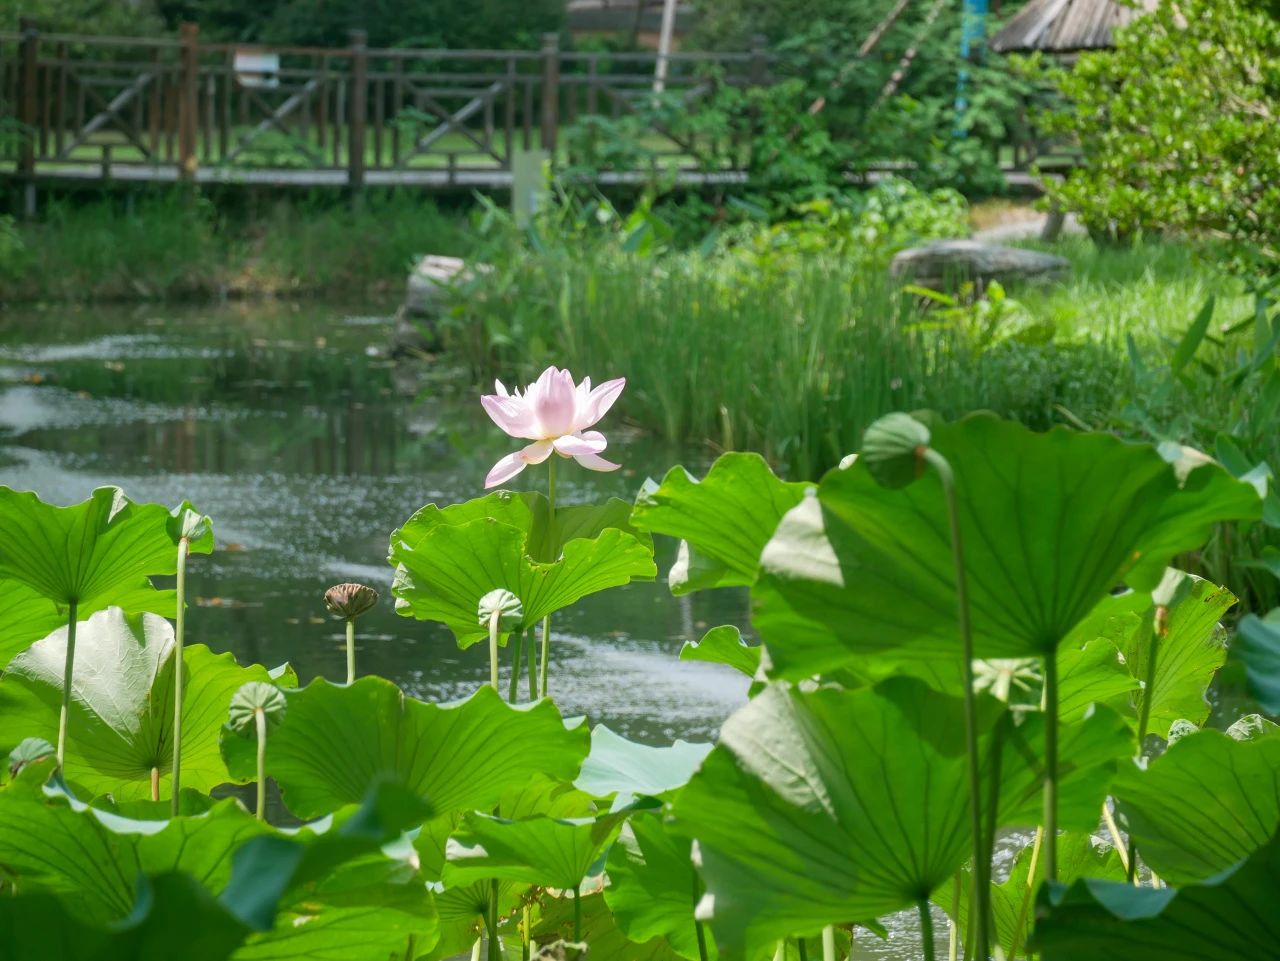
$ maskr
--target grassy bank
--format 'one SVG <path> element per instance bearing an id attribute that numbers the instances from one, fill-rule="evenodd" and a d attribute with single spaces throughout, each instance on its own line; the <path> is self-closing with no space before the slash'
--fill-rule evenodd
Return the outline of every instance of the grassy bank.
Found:
<path id="1" fill-rule="evenodd" d="M 359 209 L 339 198 L 267 201 L 251 209 L 221 207 L 204 198 L 189 202 L 177 193 L 143 195 L 132 202 L 116 197 L 78 203 L 63 199 L 49 202 L 36 222 L 11 225 L 0 237 L 0 302 L 157 300 L 263 295 L 342 295 L 348 298 L 401 290 L 411 257 L 422 253 L 456 253 L 466 248 L 465 218 L 442 210 L 419 194 L 371 193 Z"/>

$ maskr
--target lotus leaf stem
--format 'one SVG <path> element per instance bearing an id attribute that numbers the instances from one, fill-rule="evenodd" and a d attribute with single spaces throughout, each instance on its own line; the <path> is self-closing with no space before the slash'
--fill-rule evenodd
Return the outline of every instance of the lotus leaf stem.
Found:
<path id="1" fill-rule="evenodd" d="M 574 887 L 573 896 L 573 935 L 575 944 L 581 944 L 581 923 L 582 919 L 581 908 L 581 882 Z"/>
<path id="2" fill-rule="evenodd" d="M 823 929 L 822 937 L 823 953 L 823 961 L 837 961 L 836 931 L 834 925 L 829 925 Z"/>
<path id="3" fill-rule="evenodd" d="M 1040 855 L 1045 835 L 1044 829 L 1038 826 L 1032 848 L 1028 870 L 1028 875 L 1022 896 L 1010 946 L 1009 959 L 1013 961 L 1023 944 L 1025 927 L 1036 884 L 1036 875 Z"/>
<path id="4" fill-rule="evenodd" d="M 935 961 L 934 929 L 932 916 L 927 898 L 922 898 L 917 903 L 920 920 L 923 954 L 924 961 Z"/>
<path id="5" fill-rule="evenodd" d="M 957 869 L 952 882 L 952 896 L 951 909 L 949 913 L 948 961 L 958 961 L 959 955 L 959 925 L 958 920 L 962 894 L 962 872 Z"/>
<path id="6" fill-rule="evenodd" d="M 785 961 L 786 957 L 786 940 L 784 939 L 779 941 L 774 952 L 773 961 Z"/>
<path id="7" fill-rule="evenodd" d="M 159 793 L 160 783 L 160 772 L 158 766 L 152 766 L 150 773 L 150 778 L 151 800 L 157 803 L 160 799 Z M 176 808 L 176 794 L 174 805 Z M 176 816 L 176 810 L 173 815 Z"/>
<path id="8" fill-rule="evenodd" d="M 973 880 L 973 896 L 977 957 L 985 959 L 988 955 L 988 923 L 990 916 L 990 865 L 984 841 L 982 810 L 982 798 L 973 668 L 974 653 L 962 535 L 960 531 L 954 471 L 944 456 L 931 448 L 926 448 L 922 456 L 936 470 L 942 485 L 947 510 L 955 578 L 958 622 L 962 644 L 962 668 L 964 691 L 964 709 L 970 803 L 970 823 L 974 863 Z"/>
<path id="9" fill-rule="evenodd" d="M 480 961 L 481 957 L 482 939 L 478 937 L 472 946 L 471 961 Z"/>
<path id="10" fill-rule="evenodd" d="M 490 615 L 488 628 L 489 636 L 490 671 L 490 684 L 496 692 L 499 688 L 498 645 L 501 610 L 495 609 Z"/>
<path id="11" fill-rule="evenodd" d="M 1045 747 L 1044 813 L 1043 828 L 1045 836 L 1044 854 L 1045 864 L 1045 878 L 1050 881 L 1057 881 L 1057 817 L 1059 697 L 1058 692 L 1058 670 L 1055 646 L 1045 657 L 1044 681 Z"/>
<path id="12" fill-rule="evenodd" d="M 1129 869 L 1129 862 L 1126 843 L 1122 837 L 1109 805 L 1104 798 L 1102 809 L 1102 817 L 1122 866 L 1128 877 Z"/>
<path id="13" fill-rule="evenodd" d="M 701 896 L 699 878 L 696 871 L 691 871 L 692 881 L 692 901 L 695 911 L 694 925 L 699 955 L 699 961 L 708 961 L 709 955 L 703 924 L 696 919 L 696 908 Z"/>
<path id="14" fill-rule="evenodd" d="M 257 741 L 256 762 L 257 766 L 256 803 L 255 813 L 258 821 L 265 821 L 265 800 L 266 790 L 265 757 L 267 738 L 267 717 L 264 709 L 260 706 L 255 709 L 254 713 Z"/>
<path id="15" fill-rule="evenodd" d="M 518 695 L 519 683 L 521 673 L 524 635 L 523 631 L 515 631 L 512 636 L 510 643 L 513 651 L 512 670 L 509 684 L 508 699 L 509 703 L 515 703 Z"/>
<path id="16" fill-rule="evenodd" d="M 77 619 L 77 600 L 69 601 L 67 643 L 64 666 L 64 678 L 56 755 L 57 766 L 60 771 L 64 770 L 65 750 L 73 677 Z"/>
<path id="17" fill-rule="evenodd" d="M 1154 614 L 1153 623 L 1149 632 L 1149 648 L 1137 730 L 1137 756 L 1142 756 L 1144 743 L 1149 729 L 1151 705 L 1155 686 L 1160 637 L 1167 632 L 1167 607 L 1157 604 Z M 1127 853 L 1126 874 L 1128 882 L 1137 884 L 1137 851 L 1134 839 L 1130 835 Z"/>
<path id="18" fill-rule="evenodd" d="M 808 956 L 806 943 L 804 937 L 797 938 L 797 946 L 799 958 L 799 961 L 808 961 Z"/>
<path id="19" fill-rule="evenodd" d="M 185 590 L 186 564 L 189 551 L 189 539 L 183 536 L 178 543 L 176 578 L 175 652 L 174 667 L 174 711 L 173 736 L 171 816 L 178 817 L 181 773 L 182 714 L 184 689 Z M 154 800 L 158 800 L 158 779 L 153 788 Z"/>
<path id="20" fill-rule="evenodd" d="M 538 683 L 536 661 L 537 654 L 534 630 L 531 627 L 527 633 L 526 647 L 527 653 L 528 694 L 530 702 L 538 699 Z"/>
<path id="21" fill-rule="evenodd" d="M 529 903 L 524 903 L 522 910 L 522 923 L 521 927 L 522 941 L 522 948 L 521 957 L 522 961 L 530 961 L 531 951 L 531 913 Z"/>
<path id="22" fill-rule="evenodd" d="M 500 961 L 501 955 L 500 941 L 498 931 L 498 899 L 499 883 L 496 878 L 490 881 L 489 903 L 487 915 L 488 929 L 488 961 Z"/>

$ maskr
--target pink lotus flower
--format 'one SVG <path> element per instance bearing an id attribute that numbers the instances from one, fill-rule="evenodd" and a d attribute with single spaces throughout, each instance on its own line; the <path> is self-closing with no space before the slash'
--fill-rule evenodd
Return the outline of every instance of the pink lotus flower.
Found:
<path id="1" fill-rule="evenodd" d="M 595 425 L 611 407 L 625 386 L 625 378 L 608 381 L 593 389 L 589 376 L 576 386 L 570 371 L 549 367 L 522 394 L 518 389 L 510 394 L 500 381 L 495 381 L 496 395 L 482 395 L 482 405 L 496 425 L 510 436 L 535 441 L 522 449 L 499 460 L 485 478 L 485 488 L 494 487 L 517 475 L 528 465 L 541 463 L 554 453 L 576 460 L 582 466 L 594 471 L 613 471 L 620 466 L 598 456 L 608 446 L 604 435 L 589 428 Z"/>

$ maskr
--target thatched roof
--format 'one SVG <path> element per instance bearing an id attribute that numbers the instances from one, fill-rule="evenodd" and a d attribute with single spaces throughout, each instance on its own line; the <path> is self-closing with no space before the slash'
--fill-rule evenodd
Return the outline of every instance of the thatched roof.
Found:
<path id="1" fill-rule="evenodd" d="M 1114 0 L 1031 0 L 990 40 L 990 46 L 998 52 L 1017 52 L 1040 51 L 1062 53 L 1110 47 L 1113 30 L 1128 23 L 1145 12 L 1154 9 L 1159 0 L 1138 0 L 1132 3 L 1121 3 Z"/>

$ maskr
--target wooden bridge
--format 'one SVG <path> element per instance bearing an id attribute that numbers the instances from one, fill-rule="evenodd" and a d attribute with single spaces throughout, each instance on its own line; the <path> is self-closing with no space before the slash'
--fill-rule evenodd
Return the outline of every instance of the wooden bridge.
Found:
<path id="1" fill-rule="evenodd" d="M 511 187 L 521 154 L 539 150 L 557 166 L 569 161 L 565 133 L 587 117 L 630 117 L 640 126 L 644 143 L 644 165 L 595 171 L 598 182 L 645 182 L 660 171 L 685 183 L 742 181 L 745 176 L 728 162 L 709 164 L 698 156 L 733 156 L 732 150 L 700 151 L 693 135 L 672 130 L 652 107 L 656 53 L 604 53 L 561 50 L 557 34 L 545 35 L 540 51 L 369 49 L 362 32 L 353 32 L 348 48 L 262 47 L 202 42 L 197 25 L 184 25 L 178 38 L 128 38 L 42 33 L 28 20 L 17 33 L 0 33 L 0 173 L 29 184 L 55 180 L 221 183 L 321 186 L 411 185 L 426 187 Z M 664 96 L 691 108 L 721 84 L 743 86 L 770 82 L 771 58 L 762 40 L 740 53 L 671 53 Z M 1011 169 L 1024 169 L 1031 152 L 1013 145 Z"/>

